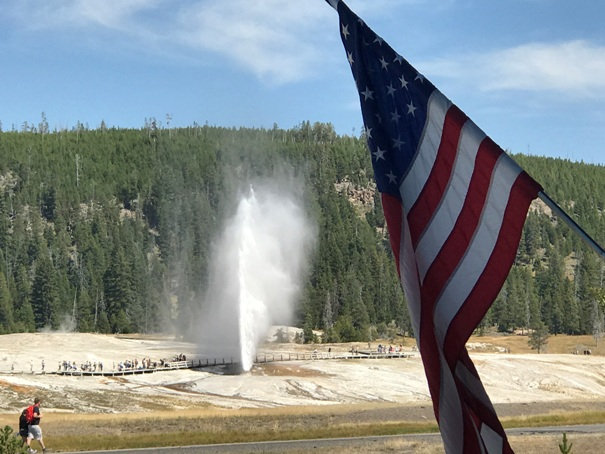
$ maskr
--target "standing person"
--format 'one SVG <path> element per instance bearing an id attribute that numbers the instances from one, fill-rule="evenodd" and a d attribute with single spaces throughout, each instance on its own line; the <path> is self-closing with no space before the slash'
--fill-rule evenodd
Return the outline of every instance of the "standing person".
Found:
<path id="1" fill-rule="evenodd" d="M 28 431 L 27 441 L 28 449 L 28 453 L 32 454 L 38 452 L 31 447 L 31 443 L 32 439 L 38 440 L 39 443 L 42 448 L 42 453 L 46 452 L 46 448 L 44 444 L 42 435 L 42 431 L 39 425 L 42 415 L 40 409 L 41 399 L 37 397 L 34 400 L 34 409 L 33 407 L 34 414 L 33 418 L 29 426 Z"/>

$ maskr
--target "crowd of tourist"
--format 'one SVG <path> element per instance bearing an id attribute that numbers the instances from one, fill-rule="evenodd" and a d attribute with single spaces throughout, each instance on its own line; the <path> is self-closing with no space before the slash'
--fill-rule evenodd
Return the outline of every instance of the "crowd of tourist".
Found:
<path id="1" fill-rule="evenodd" d="M 142 359 L 134 358 L 112 363 L 111 372 L 117 372 L 137 370 L 146 370 L 170 367 L 176 362 L 182 362 L 187 361 L 186 354 L 176 354 L 170 359 L 165 359 L 153 360 L 148 357 Z M 88 372 L 97 373 L 107 372 L 107 366 L 101 361 L 82 361 L 82 362 L 66 360 L 58 361 L 56 372 L 63 373 Z M 35 365 L 33 360 L 30 360 L 27 369 L 20 368 L 15 362 L 11 363 L 10 368 L 11 373 L 22 373 L 29 368 L 29 373 L 48 373 L 46 366 L 45 361 L 41 360 L 39 370 Z"/>
<path id="2" fill-rule="evenodd" d="M 136 358 L 112 363 L 112 371 L 117 371 L 119 372 L 133 370 L 147 370 L 168 367 L 171 362 L 187 361 L 186 354 L 177 354 L 169 361 L 165 359 L 161 359 L 153 362 L 150 357 L 146 357 L 140 360 Z M 78 363 L 75 361 L 63 361 L 59 362 L 57 372 L 103 372 L 104 368 L 103 362 L 99 361 L 92 362 L 88 361 Z M 44 361 L 42 361 L 42 371 L 44 371 Z"/>
<path id="3" fill-rule="evenodd" d="M 57 371 L 62 372 L 71 372 L 80 371 L 99 372 L 103 372 L 103 364 L 101 361 L 97 362 L 86 361 L 79 364 L 79 366 L 74 360 L 73 362 L 64 360 L 59 362 Z M 44 365 L 43 370 L 44 372 Z"/>
<path id="4" fill-rule="evenodd" d="M 385 345 L 379 344 L 377 348 L 377 353 L 383 353 L 381 354 L 392 353 L 398 353 L 403 351 L 403 345 L 393 347 L 393 345 L 389 345 L 388 347 Z"/>

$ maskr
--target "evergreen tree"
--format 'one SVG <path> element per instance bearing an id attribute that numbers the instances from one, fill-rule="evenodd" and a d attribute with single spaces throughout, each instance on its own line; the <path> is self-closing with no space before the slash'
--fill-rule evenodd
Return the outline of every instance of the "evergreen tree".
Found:
<path id="1" fill-rule="evenodd" d="M 319 230 L 318 245 L 295 321 L 301 328 L 325 330 L 323 339 L 369 339 L 394 319 L 397 328 L 411 334 L 411 324 L 385 226 L 380 194 L 376 191 L 364 134 L 360 137 L 337 136 L 330 124 L 304 122 L 292 130 L 196 126 L 187 128 L 159 129 L 150 118 L 142 129 L 101 128 L 94 131 L 81 124 L 70 131 L 48 131 L 43 120 L 35 129 L 28 124 L 21 131 L 0 131 L 0 273 L 4 273 L 3 330 L 30 331 L 49 325 L 57 328 L 65 317 L 75 320 L 77 329 L 102 332 L 162 330 L 174 325 L 176 317 L 192 320 L 197 316 L 195 303 L 206 288 L 210 245 L 231 202 L 243 182 L 274 174 L 282 163 L 303 181 L 306 205 Z M 514 265 L 501 292 L 482 324 L 485 330 L 494 325 L 507 332 L 545 322 L 551 333 L 592 334 L 600 316 L 594 305 L 602 291 L 605 271 L 597 256 L 540 202 L 535 201 L 530 208 Z M 556 159 L 515 155 L 515 159 L 602 245 L 605 241 L 605 167 Z"/>
<path id="2" fill-rule="evenodd" d="M 112 332 L 119 333 L 127 333 L 131 332 L 132 321 L 128 318 L 126 310 L 134 299 L 133 290 L 129 274 L 130 270 L 122 249 L 117 244 L 112 252 L 109 266 L 103 277 L 104 291 L 105 302 L 107 306 L 107 317 Z"/>
<path id="3" fill-rule="evenodd" d="M 313 322 L 311 317 L 309 313 L 307 311 L 305 321 L 303 327 L 303 335 L 304 343 L 313 343 L 315 340 L 315 335 L 313 331 Z"/>
<path id="4" fill-rule="evenodd" d="M 41 329 L 47 327 L 57 329 L 59 325 L 60 314 L 57 313 L 58 299 L 56 274 L 49 257 L 46 248 L 44 247 L 36 264 L 34 280 L 33 281 L 31 295 L 31 304 L 34 314 L 35 329 Z"/>
<path id="5" fill-rule="evenodd" d="M 528 343 L 530 347 L 540 353 L 544 350 L 548 342 L 549 334 L 548 328 L 544 322 L 540 321 L 534 326 L 529 338 Z"/>
<path id="6" fill-rule="evenodd" d="M 0 271 L 0 334 L 9 333 L 14 330 L 13 309 L 13 304 L 4 273 Z"/>
<path id="7" fill-rule="evenodd" d="M 16 270 L 15 285 L 15 296 L 14 300 L 15 308 L 15 314 L 16 330 L 30 332 L 35 330 L 34 312 L 30 300 L 30 280 L 25 265 L 20 264 Z"/>

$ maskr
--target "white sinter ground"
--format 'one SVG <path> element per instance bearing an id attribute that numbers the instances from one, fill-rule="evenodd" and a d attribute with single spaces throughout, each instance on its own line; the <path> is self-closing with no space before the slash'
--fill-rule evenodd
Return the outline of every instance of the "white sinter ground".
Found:
<path id="1" fill-rule="evenodd" d="M 194 407 L 207 404 L 230 408 L 296 405 L 326 405 L 348 403 L 380 402 L 410 404 L 430 404 L 422 363 L 416 353 L 407 348 L 411 356 L 403 359 L 357 360 L 306 360 L 256 365 L 251 371 L 240 375 L 225 375 L 218 369 L 167 371 L 148 374 L 110 377 L 68 377 L 52 374 L 63 360 L 79 363 L 103 362 L 104 370 L 109 371 L 125 360 L 168 360 L 183 353 L 189 359 L 199 359 L 196 345 L 168 338 L 144 339 L 73 333 L 4 334 L 0 338 L 0 413 L 16 412 L 35 395 L 44 396 L 47 411 L 125 412 Z M 501 353 L 471 353 L 493 403 L 528 403 L 535 402 L 605 400 L 605 358 L 600 356 L 532 354 L 520 355 Z M 261 354 L 277 355 L 309 349 L 302 345 L 266 343 L 261 348 Z M 332 355 L 346 351 L 349 346 L 332 346 Z M 327 354 L 328 346 L 316 346 L 320 354 Z M 43 359 L 46 373 L 40 373 Z"/>

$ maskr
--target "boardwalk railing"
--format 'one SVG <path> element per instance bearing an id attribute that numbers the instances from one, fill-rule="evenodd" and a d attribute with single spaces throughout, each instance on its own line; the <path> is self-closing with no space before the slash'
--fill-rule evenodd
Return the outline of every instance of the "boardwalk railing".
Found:
<path id="1" fill-rule="evenodd" d="M 50 374 L 69 376 L 116 376 L 146 374 L 150 373 L 183 369 L 198 369 L 219 366 L 227 366 L 235 364 L 232 358 L 216 358 L 212 359 L 206 358 L 184 361 L 171 361 L 149 368 L 125 368 L 118 370 L 113 369 L 107 370 L 64 370 L 50 371 L 18 370 L 13 368 L 9 371 L 0 370 L 0 374 L 33 374 L 37 375 Z M 403 352 L 381 353 L 369 351 L 347 352 L 318 352 L 297 352 L 263 353 L 257 354 L 255 358 L 255 364 L 275 362 L 321 360 L 346 360 L 369 359 L 382 359 L 405 358 L 411 354 Z"/>
<path id="2" fill-rule="evenodd" d="M 199 359 L 184 361 L 172 361 L 150 368 L 124 368 L 120 370 L 92 371 L 73 370 L 50 372 L 58 375 L 79 376 L 117 376 L 141 374 L 184 369 L 195 369 L 208 367 L 232 365 L 234 363 L 232 358 L 227 359 L 223 358 L 219 359 L 209 359 Z"/>
<path id="3" fill-rule="evenodd" d="M 410 357 L 409 353 L 399 352 L 384 353 L 360 351 L 361 352 L 350 352 L 346 353 L 340 352 L 302 352 L 270 353 L 256 354 L 255 363 L 259 363 L 308 360 L 343 360 L 366 359 L 382 359 L 403 358 Z"/>

